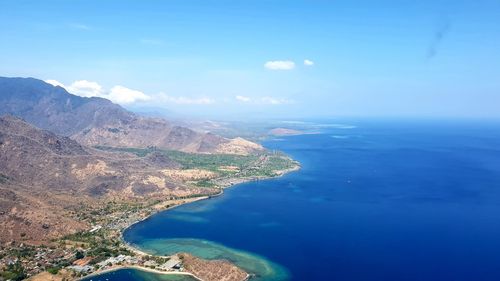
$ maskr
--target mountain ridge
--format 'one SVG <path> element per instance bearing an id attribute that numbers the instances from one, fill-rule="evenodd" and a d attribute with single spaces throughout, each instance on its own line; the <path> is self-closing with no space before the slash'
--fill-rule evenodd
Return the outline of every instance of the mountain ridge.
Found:
<path id="1" fill-rule="evenodd" d="M 207 132 L 199 132 L 185 127 L 175 126 L 166 120 L 161 118 L 144 117 L 128 111 L 120 106 L 104 98 L 94 97 L 89 98 L 73 95 L 60 86 L 54 86 L 34 78 L 12 78 L 0 77 L 0 103 L 4 106 L 0 107 L 0 114 L 9 114 L 18 116 L 40 128 L 48 130 L 60 135 L 70 137 L 87 146 L 95 146 L 100 145 L 126 147 L 144 147 L 153 146 L 165 149 L 176 150 L 193 153 L 220 153 L 245 155 L 255 151 L 264 150 L 261 146 L 248 141 L 243 143 L 241 139 L 229 139 Z"/>

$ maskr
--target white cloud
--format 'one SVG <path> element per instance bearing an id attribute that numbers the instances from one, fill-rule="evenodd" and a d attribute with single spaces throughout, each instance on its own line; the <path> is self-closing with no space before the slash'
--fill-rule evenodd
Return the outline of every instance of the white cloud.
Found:
<path id="1" fill-rule="evenodd" d="M 292 61 L 269 61 L 264 64 L 264 67 L 270 70 L 291 70 L 295 68 L 295 63 Z"/>
<path id="2" fill-rule="evenodd" d="M 44 81 L 55 86 L 59 86 L 64 88 L 70 93 L 78 96 L 87 97 L 99 97 L 111 100 L 113 102 L 120 104 L 128 104 L 140 101 L 147 101 L 151 99 L 151 97 L 139 91 L 130 89 L 119 85 L 112 87 L 110 91 L 105 91 L 101 85 L 96 82 L 84 80 L 79 80 L 74 82 L 70 85 L 66 86 L 59 81 L 51 79 Z"/>
<path id="3" fill-rule="evenodd" d="M 95 82 L 84 80 L 79 80 L 74 82 L 69 86 L 65 88 L 71 93 L 79 96 L 86 97 L 98 97 L 104 95 L 102 86 Z"/>
<path id="4" fill-rule="evenodd" d="M 151 99 L 151 97 L 139 91 L 130 89 L 119 85 L 116 86 L 115 86 L 110 90 L 109 94 L 103 96 L 101 96 L 108 99 L 116 103 L 121 104 L 128 104 L 133 103 L 139 101 L 146 101 Z"/>
<path id="5" fill-rule="evenodd" d="M 45 82 L 54 86 L 59 86 L 64 88 L 65 86 L 60 82 L 56 80 L 50 79 L 49 80 L 45 80 Z"/>
<path id="6" fill-rule="evenodd" d="M 170 103 L 187 105 L 191 104 L 206 105 L 215 103 L 215 100 L 207 97 L 193 98 L 189 97 L 177 96 L 172 96 L 164 93 L 160 93 L 160 94 L 154 96 L 153 98 L 161 102 Z"/>
<path id="7" fill-rule="evenodd" d="M 197 105 L 208 105 L 216 103 L 216 100 L 208 97 L 197 97 L 173 96 L 162 92 L 154 95 L 148 95 L 140 91 L 131 89 L 120 85 L 116 85 L 109 90 L 105 90 L 101 85 L 96 82 L 85 80 L 80 80 L 73 82 L 71 85 L 67 86 L 56 80 L 50 79 L 45 81 L 46 82 L 55 86 L 63 87 L 72 94 L 84 97 L 99 97 L 107 99 L 118 104 L 129 104 L 137 102 L 146 102 L 158 104 Z M 275 105 L 292 104 L 296 102 L 290 99 L 267 96 L 251 98 L 251 97 L 240 95 L 238 95 L 233 98 L 239 102 L 256 105 L 261 104 Z M 226 98 L 225 102 L 230 102 Z"/>
<path id="8" fill-rule="evenodd" d="M 250 102 L 251 100 L 251 98 L 244 96 L 238 95 L 234 98 L 236 98 L 236 100 L 243 102 Z"/>
<path id="9" fill-rule="evenodd" d="M 266 97 L 262 97 L 261 100 L 262 103 L 274 105 L 286 104 L 290 104 L 295 102 L 294 101 L 289 99 L 284 98 Z"/>
<path id="10" fill-rule="evenodd" d="M 314 62 L 308 59 L 305 59 L 303 63 L 304 63 L 305 66 L 313 66 L 314 64 Z"/>

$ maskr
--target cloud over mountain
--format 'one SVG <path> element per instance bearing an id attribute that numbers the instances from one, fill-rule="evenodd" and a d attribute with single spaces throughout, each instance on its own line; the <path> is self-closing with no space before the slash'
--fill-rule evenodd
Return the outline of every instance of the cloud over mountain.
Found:
<path id="1" fill-rule="evenodd" d="M 99 97 L 104 95 L 104 91 L 102 87 L 102 86 L 95 82 L 84 80 L 79 80 L 74 82 L 66 88 L 64 85 L 61 87 L 64 87 L 70 92 L 76 95 L 84 97 Z"/>
<path id="2" fill-rule="evenodd" d="M 128 104 L 133 103 L 137 101 L 146 101 L 151 99 L 151 97 L 139 91 L 130 89 L 123 86 L 118 85 L 114 87 L 110 90 L 109 94 L 104 96 L 106 98 L 110 99 L 110 100 L 120 104 Z"/>
<path id="3" fill-rule="evenodd" d="M 56 80 L 46 80 L 46 82 L 55 86 L 59 86 L 65 88 L 69 92 L 75 95 L 83 97 L 100 97 L 108 99 L 116 103 L 121 104 L 128 104 L 140 101 L 147 101 L 151 99 L 151 97 L 138 90 L 129 89 L 129 88 L 119 85 L 112 87 L 109 91 L 105 91 L 103 87 L 96 82 L 85 80 L 78 80 L 67 86 L 60 82 Z"/>

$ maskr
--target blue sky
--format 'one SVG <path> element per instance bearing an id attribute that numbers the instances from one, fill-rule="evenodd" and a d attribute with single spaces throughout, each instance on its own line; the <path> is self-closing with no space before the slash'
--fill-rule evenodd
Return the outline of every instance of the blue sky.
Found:
<path id="1" fill-rule="evenodd" d="M 201 116 L 317 117 L 325 116 L 486 117 L 500 118 L 500 1 L 292 1 L 255 0 L 209 1 L 172 0 L 168 1 L 14 1 L 2 0 L 0 4 L 0 76 L 30 76 L 61 84 L 74 93 L 85 96 L 97 95 L 109 98 L 130 108 L 152 108 Z"/>

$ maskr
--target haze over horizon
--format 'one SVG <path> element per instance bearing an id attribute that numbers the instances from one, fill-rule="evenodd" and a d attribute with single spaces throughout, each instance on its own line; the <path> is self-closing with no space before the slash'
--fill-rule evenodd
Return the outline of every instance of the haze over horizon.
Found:
<path id="1" fill-rule="evenodd" d="M 500 1 L 360 1 L 314 1 L 261 1 L 78 1 L 1 1 L 0 6 L 0 76 L 39 78 L 56 85 L 61 85 L 75 95 L 104 97 L 133 110 L 161 110 L 195 116 L 220 117 L 257 115 L 263 118 L 337 116 L 499 118 L 500 91 Z"/>

